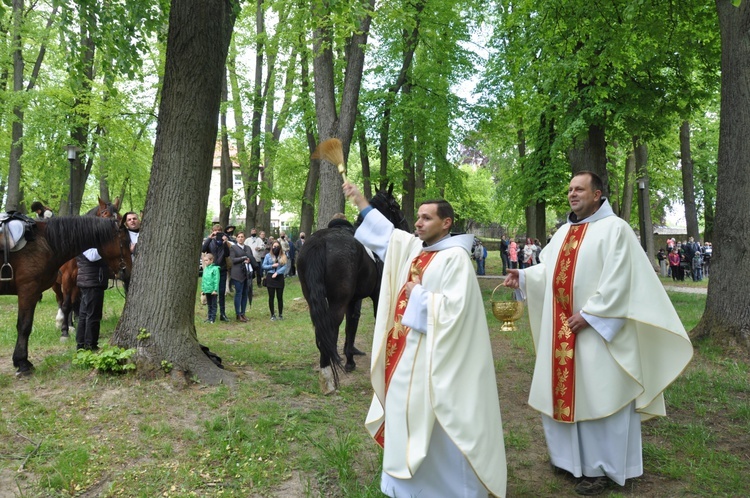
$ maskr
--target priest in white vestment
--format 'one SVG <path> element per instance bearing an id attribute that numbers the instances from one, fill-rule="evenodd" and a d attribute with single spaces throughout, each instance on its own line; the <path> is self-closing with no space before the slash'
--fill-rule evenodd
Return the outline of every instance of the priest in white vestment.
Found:
<path id="1" fill-rule="evenodd" d="M 482 498 L 505 495 L 507 473 L 501 420 L 494 365 L 483 301 L 470 257 L 473 235 L 450 236 L 454 215 L 452 208 L 446 201 L 430 201 L 419 206 L 416 235 L 398 230 L 377 210 L 373 210 L 355 186 L 347 182 L 343 187 L 345 195 L 359 207 L 365 220 L 354 236 L 383 259 L 385 264 L 372 348 L 371 377 L 374 394 L 365 425 L 373 437 L 384 449 L 381 490 L 390 497 Z"/>
<path id="2" fill-rule="evenodd" d="M 613 481 L 622 486 L 626 479 L 642 475 L 641 421 L 656 416 L 666 416 L 663 392 L 686 367 L 692 356 L 692 346 L 676 312 L 630 226 L 614 214 L 607 200 L 602 198 L 602 179 L 590 172 L 580 172 L 572 178 L 568 192 L 568 200 L 572 210 L 567 223 L 561 227 L 540 254 L 540 264 L 524 270 L 510 270 L 504 285 L 520 289 L 527 299 L 530 323 L 536 352 L 536 361 L 528 403 L 541 414 L 552 465 L 582 478 L 576 486 L 576 492 L 583 495 L 600 494 Z"/>

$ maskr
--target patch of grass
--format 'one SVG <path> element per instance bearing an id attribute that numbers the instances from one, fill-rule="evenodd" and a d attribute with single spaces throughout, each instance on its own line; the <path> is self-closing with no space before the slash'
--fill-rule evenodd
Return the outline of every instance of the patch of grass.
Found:
<path id="1" fill-rule="evenodd" d="M 0 487 L 16 489 L 15 481 L 2 480 L 4 475 L 17 476 L 19 496 L 154 496 L 293 497 L 362 498 L 378 497 L 382 453 L 362 425 L 373 393 L 368 379 L 373 322 L 371 302 L 365 300 L 356 345 L 367 353 L 353 373 L 343 375 L 338 395 L 321 396 L 317 384 L 318 355 L 308 313 L 296 279 L 290 279 L 285 291 L 285 322 L 270 322 L 265 289 L 257 290 L 246 323 L 202 324 L 205 310 L 196 299 L 198 339 L 219 355 L 238 378 L 236 386 L 173 385 L 169 378 L 144 382 L 133 376 L 100 376 L 71 366 L 75 353 L 74 341 L 60 342 L 54 322 L 56 307 L 49 291 L 38 306 L 29 355 L 38 368 L 32 377 L 16 380 L 10 358 L 15 343 L 16 297 L 0 296 Z M 643 423 L 645 472 L 659 481 L 650 491 L 652 496 L 750 496 L 747 434 L 750 429 L 749 365 L 728 356 L 726 351 L 708 341 L 699 342 L 693 363 L 666 392 L 668 417 Z M 505 429 L 509 469 L 508 496 L 572 496 L 568 481 L 548 475 L 549 464 L 538 415 L 525 405 L 534 361 L 527 314 L 518 322 L 519 332 L 499 332 L 499 324 L 487 309 Z M 700 318 L 706 296 L 670 293 L 687 329 Z M 123 299 L 115 289 L 106 292 L 101 344 L 107 344 L 122 309 Z M 486 304 L 497 281 L 481 279 Z M 499 255 L 492 251 L 486 267 L 499 274 Z M 626 495 L 644 495 L 637 479 Z M 232 300 L 226 300 L 231 317 Z M 24 461 L 24 472 L 15 472 Z"/>

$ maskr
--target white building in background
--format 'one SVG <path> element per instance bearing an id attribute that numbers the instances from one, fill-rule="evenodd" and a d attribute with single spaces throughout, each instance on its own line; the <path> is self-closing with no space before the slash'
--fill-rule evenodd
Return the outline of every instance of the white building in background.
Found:
<path id="1" fill-rule="evenodd" d="M 239 165 L 236 159 L 236 149 L 230 144 L 230 155 L 232 162 L 233 176 L 232 187 L 235 193 L 230 215 L 230 225 L 243 226 L 245 222 L 246 208 L 243 183 Z M 220 200 L 223 194 L 220 187 L 221 143 L 217 142 L 213 160 L 207 211 L 213 222 L 219 222 Z M 280 212 L 274 202 L 271 212 L 271 219 L 272 235 L 276 235 L 280 229 L 288 230 L 290 221 L 295 217 L 291 214 Z"/>

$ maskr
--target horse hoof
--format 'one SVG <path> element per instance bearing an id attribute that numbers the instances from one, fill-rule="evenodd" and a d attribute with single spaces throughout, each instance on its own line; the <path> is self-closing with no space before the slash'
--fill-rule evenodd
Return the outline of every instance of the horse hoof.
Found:
<path id="1" fill-rule="evenodd" d="M 324 395 L 329 395 L 335 392 L 336 388 L 333 375 L 332 367 L 328 366 L 327 367 L 321 368 L 319 376 L 319 384 L 321 391 Z"/>
<path id="2" fill-rule="evenodd" d="M 32 374 L 34 369 L 32 368 L 25 370 L 21 370 L 19 369 L 15 374 L 16 378 L 23 378 L 30 377 Z"/>
<path id="3" fill-rule="evenodd" d="M 344 367 L 345 372 L 349 373 L 350 372 L 354 371 L 356 367 L 356 364 L 354 363 L 346 363 Z"/>
<path id="4" fill-rule="evenodd" d="M 60 338 L 60 342 L 66 342 L 69 338 L 69 334 L 67 333 L 63 333 Z"/>

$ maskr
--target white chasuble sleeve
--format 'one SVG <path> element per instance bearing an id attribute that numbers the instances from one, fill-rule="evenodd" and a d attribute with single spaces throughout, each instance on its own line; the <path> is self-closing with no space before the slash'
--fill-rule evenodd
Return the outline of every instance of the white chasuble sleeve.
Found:
<path id="1" fill-rule="evenodd" d="M 355 238 L 366 247 L 376 254 L 381 260 L 385 260 L 386 255 L 391 235 L 395 229 L 392 223 L 381 213 L 375 209 L 371 209 L 366 215 L 362 223 L 355 233 Z"/>
<path id="2" fill-rule="evenodd" d="M 412 290 L 405 310 L 401 322 L 403 325 L 423 334 L 427 332 L 428 307 L 427 309 L 429 295 L 421 285 L 416 285 Z"/>

